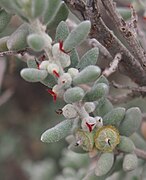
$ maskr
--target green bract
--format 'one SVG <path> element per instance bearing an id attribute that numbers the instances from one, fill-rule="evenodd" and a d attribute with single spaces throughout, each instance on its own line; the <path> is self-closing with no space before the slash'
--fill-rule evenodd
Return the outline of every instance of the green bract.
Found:
<path id="1" fill-rule="evenodd" d="M 89 102 L 98 100 L 99 99 L 106 96 L 108 94 L 109 90 L 109 86 L 108 86 L 104 83 L 100 83 L 96 85 L 90 88 L 92 89 L 90 90 L 85 94 L 84 101 L 89 101 Z"/>
<path id="2" fill-rule="evenodd" d="M 93 48 L 85 53 L 82 57 L 80 61 L 77 66 L 77 68 L 79 68 L 81 70 L 88 66 L 93 65 L 95 65 L 97 62 L 98 57 L 99 53 L 99 49 L 96 47 L 94 48 Z"/>
<path id="3" fill-rule="evenodd" d="M 30 48 L 31 48 L 36 51 L 40 51 L 44 49 L 43 48 L 45 47 L 45 41 L 43 37 L 41 35 L 37 34 L 30 34 L 27 38 L 27 42 Z"/>
<path id="4" fill-rule="evenodd" d="M 88 66 L 81 71 L 73 80 L 73 82 L 75 85 L 87 83 L 95 81 L 99 76 L 101 72 L 100 68 L 96 66 L 91 65 L 89 66 Z"/>
<path id="5" fill-rule="evenodd" d="M 138 159 L 136 155 L 134 154 L 126 154 L 123 161 L 123 167 L 124 171 L 129 171 L 133 170 L 137 167 L 138 163 Z"/>
<path id="6" fill-rule="evenodd" d="M 117 147 L 118 149 L 124 152 L 129 153 L 133 152 L 135 147 L 133 142 L 130 138 L 123 136 L 120 137 L 120 142 Z"/>
<path id="7" fill-rule="evenodd" d="M 78 87 L 73 87 L 75 88 L 71 88 L 67 89 L 65 93 L 64 94 L 64 101 L 68 103 L 78 102 L 78 101 L 82 100 L 82 99 L 84 96 L 84 90 L 82 88 Z"/>
<path id="8" fill-rule="evenodd" d="M 56 142 L 67 136 L 70 131 L 71 131 L 72 127 L 72 121 L 74 120 L 64 120 L 64 121 L 58 124 L 52 128 L 47 130 L 43 133 L 41 137 L 41 141 L 49 143 Z"/>
<path id="9" fill-rule="evenodd" d="M 128 136 L 132 135 L 139 127 L 141 123 L 142 115 L 140 109 L 136 107 L 135 107 L 128 109 L 126 112 L 124 120 L 122 121 L 119 128 L 120 132 L 121 135 Z"/>
<path id="10" fill-rule="evenodd" d="M 116 108 L 112 110 L 107 114 L 103 117 L 103 124 L 106 125 L 113 125 L 117 127 L 119 126 L 121 121 L 124 119 L 125 113 L 125 108 L 119 107 L 117 108 Z"/>
<path id="11" fill-rule="evenodd" d="M 102 117 L 112 110 L 113 108 L 113 106 L 111 102 L 106 98 L 102 98 L 96 103 L 98 103 L 95 110 L 95 114 L 101 116 Z"/>
<path id="12" fill-rule="evenodd" d="M 71 32 L 68 36 L 64 42 L 64 43 L 63 47 L 65 51 L 70 51 L 75 47 L 85 40 L 85 39 L 90 31 L 91 25 L 90 21 L 84 21 L 82 22 L 72 31 Z"/>
<path id="13" fill-rule="evenodd" d="M 38 82 L 44 80 L 47 76 L 47 71 L 43 70 L 40 70 L 32 68 L 24 68 L 26 69 L 22 69 L 20 75 L 21 73 L 21 75 L 26 81 L 31 82 Z"/>
<path id="14" fill-rule="evenodd" d="M 96 176 L 102 176 L 108 173 L 112 167 L 114 162 L 114 154 L 112 153 L 103 153 L 98 160 L 96 164 L 95 172 Z"/>
<path id="15" fill-rule="evenodd" d="M 67 37 L 69 33 L 69 29 L 67 25 L 64 21 L 61 21 L 58 26 L 57 25 L 56 32 L 55 41 L 56 43 L 60 41 L 64 41 Z"/>

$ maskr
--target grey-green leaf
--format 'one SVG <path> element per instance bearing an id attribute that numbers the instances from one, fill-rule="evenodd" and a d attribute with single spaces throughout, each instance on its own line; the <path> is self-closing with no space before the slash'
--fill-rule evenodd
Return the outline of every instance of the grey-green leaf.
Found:
<path id="1" fill-rule="evenodd" d="M 96 176 L 102 176 L 108 173 L 112 167 L 114 162 L 114 154 L 112 153 L 103 153 L 98 160 L 96 164 L 95 171 Z"/>
<path id="2" fill-rule="evenodd" d="M 40 81 L 41 83 L 48 87 L 52 88 L 56 83 L 56 81 L 54 77 L 50 74 L 48 74 L 46 78 Z"/>
<path id="3" fill-rule="evenodd" d="M 98 101 L 98 105 L 96 107 L 95 111 L 94 111 L 96 115 L 103 117 L 105 115 L 113 109 L 113 106 L 111 102 L 106 98 L 102 98 Z"/>
<path id="4" fill-rule="evenodd" d="M 73 67 L 74 69 L 77 65 L 79 61 L 79 56 L 77 51 L 76 48 L 73 48 L 73 49 L 70 54 L 71 64 L 68 68 Z"/>
<path id="5" fill-rule="evenodd" d="M 87 36 L 90 31 L 91 25 L 90 21 L 85 21 L 81 22 L 74 30 L 73 29 L 66 39 L 64 43 L 63 47 L 65 51 L 70 51 L 75 47 L 85 40 Z"/>
<path id="6" fill-rule="evenodd" d="M 132 135 L 140 126 L 142 118 L 142 115 L 140 109 L 138 107 L 134 107 L 129 109 L 126 111 L 125 117 L 121 123 L 119 129 L 121 135 L 128 136 Z"/>
<path id="7" fill-rule="evenodd" d="M 108 86 L 104 83 L 100 83 L 95 86 L 91 87 L 91 88 L 85 95 L 83 100 L 87 102 L 90 102 L 98 100 L 103 97 L 106 97 L 109 91 L 109 86 Z"/>
<path id="8" fill-rule="evenodd" d="M 58 9 L 57 10 L 56 14 L 54 14 L 54 15 L 50 21 L 48 22 L 47 26 L 48 30 L 50 28 L 56 28 L 57 26 L 60 22 L 61 21 L 65 21 L 67 19 L 69 12 L 69 11 L 65 3 L 62 1 L 60 4 Z"/>
<path id="9" fill-rule="evenodd" d="M 47 130 L 42 134 L 41 139 L 42 142 L 51 143 L 56 142 L 64 138 L 68 135 L 72 128 L 72 120 L 65 120 L 63 121 L 50 129 Z"/>
<path id="10" fill-rule="evenodd" d="M 28 30 L 30 30 L 28 25 L 26 24 L 22 24 L 16 31 L 11 34 L 7 42 L 7 46 L 9 50 L 20 50 L 26 48 L 28 46 L 27 43 L 27 37 L 30 31 Z"/>
<path id="11" fill-rule="evenodd" d="M 69 29 L 66 23 L 67 22 L 61 21 L 57 27 L 56 30 L 55 41 L 56 43 L 60 41 L 64 41 L 67 37 L 69 33 Z"/>
<path id="12" fill-rule="evenodd" d="M 48 0 L 32 0 L 31 4 L 32 2 L 31 7 L 31 16 L 34 18 L 40 17 L 44 12 L 45 11 L 47 6 L 48 6 Z"/>
<path id="13" fill-rule="evenodd" d="M 119 126 L 121 121 L 124 119 L 125 113 L 125 108 L 121 107 L 118 107 L 114 109 L 107 114 L 103 117 L 103 124 L 106 125 L 112 125 L 118 127 Z"/>
<path id="14" fill-rule="evenodd" d="M 9 14 L 3 9 L 1 10 L 0 11 L 0 32 L 2 32 L 7 26 L 11 19 L 11 16 L 13 16 Z"/>
<path id="15" fill-rule="evenodd" d="M 53 19 L 53 17 L 56 13 L 60 4 L 60 0 L 48 0 L 48 5 L 45 11 L 43 18 L 43 21 L 46 25 L 48 22 L 49 21 L 52 19 Z"/>
<path id="16" fill-rule="evenodd" d="M 130 171 L 136 169 L 136 168 L 138 164 L 138 159 L 136 155 L 134 154 L 126 154 L 123 161 L 123 170 L 126 171 Z"/>
<path id="17" fill-rule="evenodd" d="M 130 136 L 130 138 L 134 143 L 136 147 L 142 149 L 142 150 L 146 150 L 146 142 L 139 134 L 135 132 L 135 133 Z"/>
<path id="18" fill-rule="evenodd" d="M 37 82 L 41 81 L 46 78 L 48 74 L 47 71 L 43 70 L 40 70 L 32 68 L 25 68 L 21 70 L 20 74 L 22 78 L 29 82 Z"/>
<path id="19" fill-rule="evenodd" d="M 104 83 L 108 85 L 109 85 L 109 82 L 107 78 L 103 75 L 102 75 L 95 81 L 94 85 L 97 85 L 99 83 Z"/>
<path id="20" fill-rule="evenodd" d="M 101 72 L 100 68 L 97 66 L 91 65 L 89 66 L 88 66 L 81 71 L 78 75 L 74 77 L 73 82 L 73 84 L 77 85 L 80 84 L 89 83 L 95 81 L 99 76 Z"/>
<path id="21" fill-rule="evenodd" d="M 118 149 L 124 152 L 129 153 L 133 152 L 135 148 L 135 146 L 132 140 L 129 138 L 125 136 L 121 136 L 120 138 L 120 142 L 117 146 Z"/>
<path id="22" fill-rule="evenodd" d="M 68 103 L 78 102 L 78 101 L 82 100 L 82 99 L 84 96 L 84 90 L 82 88 L 78 87 L 72 87 L 74 88 L 70 88 L 65 91 L 64 96 L 64 101 Z"/>
<path id="23" fill-rule="evenodd" d="M 80 61 L 77 66 L 77 68 L 79 68 L 81 70 L 90 65 L 95 65 L 97 62 L 98 57 L 99 53 L 99 49 L 96 47 L 94 48 L 93 48 L 86 52 L 82 57 Z"/>

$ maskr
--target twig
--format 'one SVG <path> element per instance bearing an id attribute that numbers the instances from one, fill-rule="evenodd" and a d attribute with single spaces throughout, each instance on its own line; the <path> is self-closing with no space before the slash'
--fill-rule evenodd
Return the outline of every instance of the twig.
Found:
<path id="1" fill-rule="evenodd" d="M 5 91 L 0 97 L 0 106 L 7 102 L 12 96 L 14 92 L 12 91 L 14 90 L 9 89 Z"/>
<path id="2" fill-rule="evenodd" d="M 80 12 L 80 13 L 84 19 L 90 20 L 92 24 L 92 28 L 90 33 L 90 37 L 93 38 L 97 39 L 103 46 L 105 46 L 112 56 L 114 57 L 117 53 L 118 52 L 122 53 L 122 59 L 120 63 L 124 68 L 124 72 L 122 69 L 122 72 L 127 75 L 134 81 L 141 86 L 146 85 L 146 73 L 143 69 L 140 64 L 133 56 L 129 51 L 113 33 L 109 29 L 105 24 L 100 16 L 100 13 L 98 5 L 98 0 L 95 0 L 95 2 L 94 7 L 86 7 L 83 1 L 81 0 L 75 1 L 77 0 L 64 0 L 74 13 L 75 10 Z"/>
<path id="3" fill-rule="evenodd" d="M 0 53 L 0 57 L 7 56 L 11 56 L 21 54 L 23 57 L 24 53 L 28 53 L 26 52 L 30 49 L 28 48 L 23 49 L 18 51 L 5 51 Z"/>
<path id="4" fill-rule="evenodd" d="M 136 148 L 135 149 L 134 151 L 135 153 L 138 157 L 146 160 L 146 151 Z"/>
<path id="5" fill-rule="evenodd" d="M 121 16 L 116 9 L 116 4 L 112 1 L 114 0 L 102 0 L 102 2 L 104 6 L 108 12 L 110 16 L 110 17 L 115 25 L 117 29 L 121 34 L 127 41 L 127 42 L 131 48 L 131 51 L 133 54 L 139 61 L 143 66 L 146 66 L 146 55 L 143 49 L 140 45 L 138 41 L 135 37 L 135 36 L 127 24 Z M 133 8 L 133 24 L 137 25 L 136 24 L 137 20 L 135 19 L 136 15 L 135 14 L 134 16 L 135 12 Z"/>
<path id="6" fill-rule="evenodd" d="M 142 29 L 142 28 L 139 23 L 137 27 L 137 31 L 140 41 L 140 42 L 143 48 L 146 50 L 146 36 L 143 30 Z"/>
<path id="7" fill-rule="evenodd" d="M 107 77 L 111 75 L 111 74 L 115 72 L 118 67 L 120 61 L 122 57 L 120 53 L 117 53 L 113 61 L 111 62 L 110 67 L 105 69 L 102 74 Z"/>
<path id="8" fill-rule="evenodd" d="M 101 52 L 102 55 L 103 53 L 103 57 L 104 55 L 107 59 L 112 60 L 112 57 L 108 50 L 100 43 L 94 38 L 90 39 L 89 40 L 89 45 L 93 47 L 98 47 L 100 52 Z"/>

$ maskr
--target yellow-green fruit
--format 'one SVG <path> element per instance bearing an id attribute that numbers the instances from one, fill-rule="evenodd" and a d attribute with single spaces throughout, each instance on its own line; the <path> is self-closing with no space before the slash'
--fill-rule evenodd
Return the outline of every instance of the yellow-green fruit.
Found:
<path id="1" fill-rule="evenodd" d="M 94 141 L 93 136 L 93 134 L 82 130 L 80 129 L 78 130 L 77 130 L 75 134 L 76 140 L 79 145 L 80 146 L 84 149 L 83 150 L 87 151 L 91 151 L 93 148 Z"/>
<path id="2" fill-rule="evenodd" d="M 112 152 L 115 148 L 117 145 L 118 144 L 120 143 L 120 136 L 118 131 L 114 126 L 108 125 L 110 126 L 104 126 L 100 128 L 97 130 L 95 135 L 94 138 L 96 148 L 102 152 Z"/>

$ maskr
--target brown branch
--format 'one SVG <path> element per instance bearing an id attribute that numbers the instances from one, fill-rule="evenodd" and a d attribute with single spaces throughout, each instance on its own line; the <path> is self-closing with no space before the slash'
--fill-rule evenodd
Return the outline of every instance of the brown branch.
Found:
<path id="1" fill-rule="evenodd" d="M 116 9 L 116 4 L 112 1 L 114 0 L 101 0 L 105 8 L 108 12 L 113 23 L 115 24 L 116 28 L 126 40 L 130 47 L 132 47 L 131 50 L 132 54 L 137 58 L 142 65 L 146 66 L 146 55 L 143 49 L 140 45 L 138 41 L 135 36 L 135 35 L 131 29 L 121 16 Z M 135 28 L 136 28 L 137 24 L 136 13 L 132 7 L 132 16 L 133 20 L 132 22 Z"/>
<path id="2" fill-rule="evenodd" d="M 30 48 L 26 48 L 21 50 L 15 51 L 11 50 L 13 51 L 8 51 L 0 52 L 0 57 L 9 56 L 11 56 L 21 54 L 22 56 L 26 53 L 27 53 Z"/>
<path id="3" fill-rule="evenodd" d="M 80 13 L 84 19 L 87 19 L 91 21 L 92 25 L 91 34 L 90 32 L 90 37 L 93 38 L 97 39 L 109 52 L 113 57 L 117 54 L 117 52 L 121 53 L 122 55 L 122 59 L 120 63 L 123 68 L 124 66 L 124 71 L 123 69 L 120 71 L 124 72 L 124 74 L 128 75 L 131 79 L 141 86 L 146 85 L 146 72 L 145 72 L 140 64 L 133 56 L 129 51 L 113 33 L 113 32 L 109 30 L 109 29 L 105 24 L 100 16 L 100 11 L 98 5 L 98 0 L 96 0 L 96 2 L 93 7 L 86 7 L 82 0 L 64 0 L 74 13 L 75 10 L 80 12 Z"/>
<path id="4" fill-rule="evenodd" d="M 90 39 L 89 40 L 89 45 L 93 47 L 98 47 L 99 49 L 99 50 L 103 56 L 109 60 L 112 60 L 113 59 L 111 55 L 107 49 L 100 43 L 94 38 Z"/>
<path id="5" fill-rule="evenodd" d="M 146 151 L 136 148 L 135 149 L 134 151 L 137 156 L 142 159 L 146 160 Z"/>

